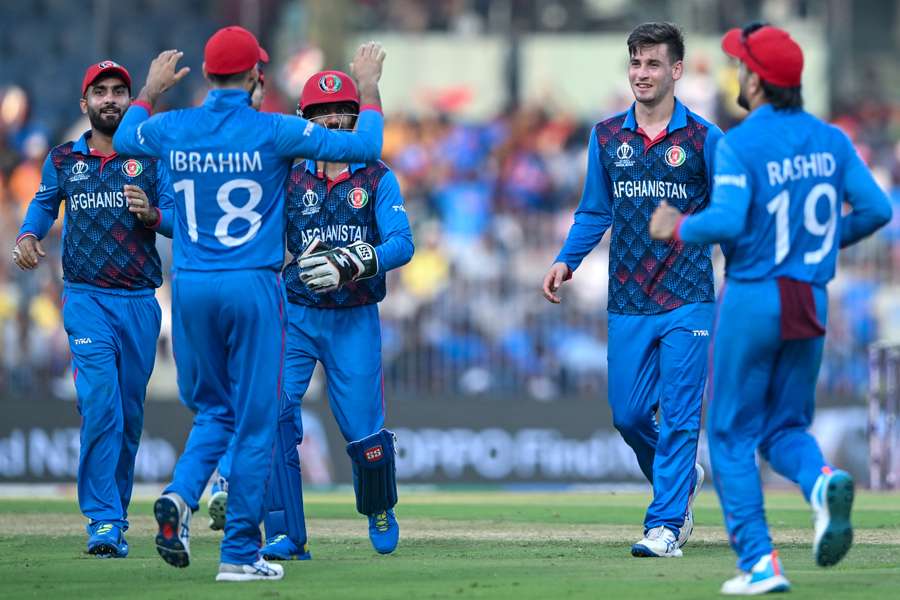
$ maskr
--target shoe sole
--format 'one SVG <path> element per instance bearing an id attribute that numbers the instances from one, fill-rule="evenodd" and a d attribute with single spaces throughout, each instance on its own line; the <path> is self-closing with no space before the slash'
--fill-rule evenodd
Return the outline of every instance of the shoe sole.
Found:
<path id="1" fill-rule="evenodd" d="M 99 558 L 113 558 L 118 557 L 118 549 L 115 544 L 102 542 L 88 548 L 88 554 L 96 556 Z"/>
<path id="2" fill-rule="evenodd" d="M 264 550 L 260 552 L 262 558 L 268 561 L 285 561 L 298 560 L 300 561 L 311 560 L 311 555 L 308 551 L 300 554 L 283 555 L 271 553 L 266 553 Z"/>
<path id="3" fill-rule="evenodd" d="M 740 591 L 729 591 L 721 590 L 722 595 L 759 595 L 769 593 L 778 593 L 789 592 L 791 588 L 789 581 L 783 576 L 777 576 L 752 584 L 747 588 Z"/>
<path id="4" fill-rule="evenodd" d="M 828 511 L 829 518 L 827 527 L 815 546 L 815 560 L 818 565 L 824 567 L 832 566 L 841 561 L 850 549 L 853 539 L 853 531 L 850 519 L 854 495 L 854 482 L 848 473 L 836 473 L 829 479 L 825 492 L 825 506 Z"/>
<path id="5" fill-rule="evenodd" d="M 677 548 L 673 553 L 662 555 L 654 553 L 650 548 L 642 544 L 634 544 L 631 549 L 631 556 L 639 558 L 666 558 L 681 557 L 682 555 L 680 548 Z"/>
<path id="6" fill-rule="evenodd" d="M 270 580 L 274 581 L 283 579 L 283 573 L 276 575 L 260 575 L 250 574 L 228 573 L 219 573 L 216 577 L 216 582 L 240 582 L 255 581 Z"/>
<path id="7" fill-rule="evenodd" d="M 210 520 L 209 525 L 210 529 L 216 531 L 223 530 L 226 520 L 227 500 L 228 492 L 220 491 L 213 494 L 208 503 L 208 512 Z"/>
<path id="8" fill-rule="evenodd" d="M 159 531 L 156 537 L 156 545 L 158 553 L 165 562 L 175 567 L 182 568 L 187 567 L 190 562 L 190 555 L 179 538 L 180 517 L 178 508 L 175 502 L 169 498 L 161 497 L 154 503 L 154 514 L 159 527 Z"/>

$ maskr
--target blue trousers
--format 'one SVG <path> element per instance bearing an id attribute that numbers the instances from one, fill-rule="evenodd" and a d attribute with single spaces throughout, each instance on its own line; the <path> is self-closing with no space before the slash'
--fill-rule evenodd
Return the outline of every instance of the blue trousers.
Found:
<path id="1" fill-rule="evenodd" d="M 695 468 L 703 397 L 707 371 L 709 338 L 715 306 L 711 303 L 694 303 L 657 315 L 636 315 L 610 314 L 608 364 L 609 398 L 615 427 L 634 451 L 641 469 L 653 488 L 653 499 L 645 515 L 644 529 L 665 526 L 677 535 L 684 522 L 690 493 L 696 482 Z"/>
<path id="2" fill-rule="evenodd" d="M 127 530 L 127 512 L 132 492 L 135 460 L 142 431 L 146 387 L 153 369 L 160 326 L 161 312 L 152 290 L 133 292 L 110 290 L 79 284 L 66 284 L 63 296 L 63 318 L 71 350 L 78 408 L 82 417 L 77 490 L 80 508 L 91 523 L 108 522 Z"/>
<path id="3" fill-rule="evenodd" d="M 173 277 L 173 341 L 181 400 L 195 412 L 194 422 L 183 453 L 177 462 L 172 482 L 165 491 L 178 493 L 195 511 L 208 480 L 234 437 L 225 531 L 221 547 L 221 562 L 236 564 L 253 563 L 258 557 L 264 498 L 270 467 L 282 388 L 282 371 L 285 328 L 284 306 L 286 301 L 280 273 L 263 269 L 220 272 L 178 271 Z"/>
<path id="4" fill-rule="evenodd" d="M 287 347 L 285 365 L 285 387 L 279 419 L 280 436 L 276 445 L 272 481 L 277 483 L 271 489 L 267 502 L 266 537 L 285 534 L 301 545 L 306 542 L 302 500 L 299 456 L 296 447 L 304 437 L 299 408 L 318 361 L 324 366 L 331 410 L 346 441 L 354 441 L 376 433 L 384 426 L 384 411 L 380 321 L 376 304 L 345 308 L 318 308 L 289 303 Z"/>
<path id="5" fill-rule="evenodd" d="M 816 441 L 807 431 L 813 420 L 816 384 L 824 345 L 824 337 L 787 341 L 782 340 L 780 298 L 776 281 L 742 282 L 729 279 L 720 295 L 714 335 L 707 426 L 713 474 L 731 544 L 739 558 L 738 567 L 747 572 L 764 555 L 773 550 L 764 512 L 762 489 L 756 458 L 757 449 L 777 473 L 798 484 L 807 500 L 818 477 L 827 465 Z M 813 297 L 819 322 L 824 325 L 827 318 L 827 294 L 825 289 L 813 287 Z"/>

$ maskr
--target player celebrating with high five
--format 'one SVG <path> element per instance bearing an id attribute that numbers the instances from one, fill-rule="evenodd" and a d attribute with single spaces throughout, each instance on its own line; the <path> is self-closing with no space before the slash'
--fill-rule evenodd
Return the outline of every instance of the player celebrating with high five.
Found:
<path id="1" fill-rule="evenodd" d="M 399 529 L 393 508 L 397 500 L 393 434 L 383 429 L 385 418 L 378 304 L 386 295 L 386 273 L 410 261 L 414 248 L 407 215 L 396 177 L 383 162 L 342 163 L 307 160 L 294 165 L 287 186 L 287 248 L 295 257 L 284 270 L 288 296 L 285 386 L 265 514 L 266 545 L 261 552 L 269 560 L 309 559 L 302 494 L 301 470 L 297 448 L 303 437 L 300 406 L 318 361 L 324 366 L 330 405 L 347 445 L 353 467 L 357 509 L 368 517 L 370 542 L 378 553 L 392 553 L 399 541 Z M 322 71 L 306 81 L 298 106 L 298 115 L 333 130 L 352 130 L 358 118 L 360 100 L 356 85 L 348 75 L 339 71 Z M 211 524 L 218 529 L 224 492 L 219 491 L 210 503 Z"/>
<path id="2" fill-rule="evenodd" d="M 651 214 L 665 200 L 690 213 L 706 207 L 712 187 L 712 156 L 722 131 L 691 111 L 675 98 L 674 88 L 683 71 L 684 42 L 680 30 L 671 23 L 646 23 L 632 30 L 627 42 L 630 59 L 628 74 L 635 102 L 629 110 L 599 123 L 591 131 L 584 191 L 567 239 L 543 283 L 543 294 L 551 303 L 561 302 L 557 292 L 610 227 L 608 394 L 615 426 L 634 451 L 641 469 L 653 488 L 653 499 L 644 518 L 644 537 L 631 547 L 635 557 L 679 557 L 693 529 L 692 505 L 704 477 L 696 460 L 709 337 L 713 314 L 714 286 L 710 247 L 702 244 L 667 243 L 651 240 L 646 230 Z"/>
<path id="3" fill-rule="evenodd" d="M 34 269 L 45 255 L 41 244 L 57 217 L 61 201 L 66 201 L 62 235 L 63 297 L 63 322 L 69 338 L 78 409 L 82 417 L 77 485 L 80 510 L 89 519 L 87 552 L 102 557 L 126 557 L 129 549 L 124 534 L 128 527 L 127 512 L 132 492 L 135 460 L 142 431 L 145 390 L 154 365 L 161 315 L 154 293 L 162 282 L 161 262 L 155 246 L 156 232 L 172 236 L 172 187 L 165 164 L 157 160 L 116 154 L 111 140 L 131 102 L 131 77 L 124 67 L 108 59 L 90 66 L 83 77 L 81 108 L 88 116 L 92 129 L 77 140 L 53 148 L 43 166 L 40 188 L 29 206 L 14 249 L 14 260 L 21 269 Z"/>
<path id="4" fill-rule="evenodd" d="M 269 59 L 253 34 L 241 27 L 225 27 L 209 38 L 204 51 L 204 74 L 212 88 L 202 106 L 149 116 L 160 95 L 186 75 L 189 69 L 175 70 L 182 53 L 172 50 L 161 53 L 151 65 L 145 85 L 114 138 L 114 146 L 121 151 L 164 158 L 170 164 L 176 192 L 173 271 L 173 341 L 181 398 L 196 412 L 193 427 L 171 482 L 153 508 L 160 529 L 156 539 L 158 554 L 172 566 L 184 567 L 190 563 L 189 520 L 211 475 L 234 434 L 227 517 L 217 581 L 281 579 L 283 568 L 259 557 L 260 523 L 272 455 L 282 389 L 285 324 L 285 292 L 280 273 L 284 257 L 284 188 L 295 156 L 347 161 L 372 161 L 380 156 L 383 123 L 377 86 L 385 52 L 374 42 L 360 47 L 352 66 L 359 83 L 362 106 L 356 133 L 333 131 L 297 117 L 258 112 L 251 107 L 251 96 L 258 84 L 258 64 Z"/>
<path id="5" fill-rule="evenodd" d="M 707 425 L 712 468 L 731 544 L 739 558 L 740 574 L 724 583 L 721 593 L 746 595 L 789 590 L 790 586 L 773 546 L 765 518 L 756 451 L 760 452 L 776 472 L 798 484 L 815 513 L 814 558 L 820 566 L 834 565 L 844 557 L 852 542 L 850 515 L 855 486 L 850 475 L 829 465 L 808 429 L 813 418 L 817 377 L 822 358 L 827 311 L 827 284 L 835 274 L 838 250 L 864 238 L 891 220 L 891 205 L 843 132 L 804 112 L 801 91 L 803 51 L 787 32 L 769 25 L 757 24 L 729 31 L 722 40 L 723 51 L 739 60 L 740 105 L 751 111 L 747 118 L 725 136 L 718 146 L 713 201 L 702 214 L 688 216 L 671 206 L 660 207 L 649 224 L 653 238 L 691 243 L 721 243 L 726 259 L 727 281 L 721 293 L 715 329 Z M 844 202 L 853 209 L 842 215 Z"/>

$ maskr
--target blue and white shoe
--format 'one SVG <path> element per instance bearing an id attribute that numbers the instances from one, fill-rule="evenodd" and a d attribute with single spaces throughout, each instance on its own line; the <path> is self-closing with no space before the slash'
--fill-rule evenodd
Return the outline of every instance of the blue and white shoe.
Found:
<path id="1" fill-rule="evenodd" d="M 705 479 L 705 472 L 703 468 L 700 464 L 695 464 L 696 478 L 696 483 L 690 494 L 688 502 L 688 506 L 684 522 L 679 532 L 678 539 L 678 547 L 681 548 L 686 545 L 693 531 L 694 523 L 693 506 Z"/>
<path id="2" fill-rule="evenodd" d="M 811 493 L 810 501 L 814 512 L 815 532 L 813 551 L 816 564 L 823 567 L 833 566 L 842 560 L 852 545 L 853 531 L 850 518 L 854 496 L 854 480 L 847 472 L 840 470 L 829 470 L 818 477 Z"/>
<path id="3" fill-rule="evenodd" d="M 226 563 L 220 563 L 219 570 L 215 581 L 237 582 L 263 580 L 279 580 L 283 578 L 284 572 L 282 565 L 268 563 L 265 559 L 260 558 L 255 562 L 251 564 L 238 565 Z"/>
<path id="4" fill-rule="evenodd" d="M 96 522 L 87 526 L 87 531 L 89 535 L 87 543 L 87 552 L 92 555 L 102 558 L 125 558 L 128 554 L 129 548 L 122 529 L 116 525 L 104 522 Z"/>
<path id="5" fill-rule="evenodd" d="M 678 540 L 674 533 L 664 526 L 659 526 L 649 530 L 645 533 L 644 538 L 632 546 L 631 553 L 633 557 L 660 557 L 664 558 L 679 557 L 683 555 L 681 550 L 678 545 Z"/>
<path id="6" fill-rule="evenodd" d="M 228 482 L 220 476 L 211 488 L 211 496 L 207 504 L 209 519 L 209 528 L 216 531 L 223 530 L 225 525 L 228 495 Z"/>
<path id="7" fill-rule="evenodd" d="M 377 514 L 369 515 L 369 535 L 373 548 L 380 554 L 389 554 L 395 550 L 399 541 L 399 526 L 392 508 Z"/>
<path id="8" fill-rule="evenodd" d="M 290 538 L 286 535 L 280 534 L 269 539 L 264 547 L 260 551 L 261 556 L 266 560 L 311 560 L 308 544 L 306 544 L 301 548 Z"/>
<path id="9" fill-rule="evenodd" d="M 159 531 L 156 537 L 156 543 L 157 551 L 165 562 L 179 568 L 187 567 L 190 563 L 189 534 L 190 528 L 191 510 L 181 497 L 174 493 L 168 493 L 158 498 L 154 505 L 154 515 L 159 527 Z"/>
<path id="10" fill-rule="evenodd" d="M 774 592 L 786 592 L 790 590 L 790 583 L 784 575 L 784 573 L 776 550 L 769 554 L 765 555 L 758 560 L 749 573 L 743 572 L 723 584 L 720 591 L 725 595 L 756 595 Z"/>

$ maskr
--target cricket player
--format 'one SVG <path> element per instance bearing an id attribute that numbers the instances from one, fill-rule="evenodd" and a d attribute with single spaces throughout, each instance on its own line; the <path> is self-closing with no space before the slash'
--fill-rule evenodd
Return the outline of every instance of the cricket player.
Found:
<path id="1" fill-rule="evenodd" d="M 125 67 L 106 59 L 87 68 L 82 83 L 81 111 L 88 115 L 91 128 L 76 141 L 53 147 L 44 163 L 40 187 L 29 206 L 12 255 L 21 269 L 34 269 L 45 255 L 41 242 L 57 218 L 61 201 L 66 201 L 62 234 L 63 318 L 70 345 L 78 410 L 82 417 L 77 487 L 80 510 L 88 520 L 87 553 L 102 557 L 124 558 L 129 552 L 124 533 L 128 528 L 127 512 L 132 492 L 135 460 L 142 431 L 145 392 L 154 364 L 161 312 L 153 291 L 162 284 L 161 262 L 155 246 L 156 231 L 171 238 L 173 193 L 167 169 L 161 161 L 115 153 L 111 140 L 131 102 L 131 78 Z"/>
<path id="2" fill-rule="evenodd" d="M 285 325 L 285 292 L 280 272 L 284 257 L 284 189 L 293 158 L 300 155 L 333 160 L 370 161 L 380 155 L 383 123 L 377 86 L 385 53 L 377 43 L 363 44 L 352 65 L 360 86 L 362 108 L 357 133 L 335 132 L 296 117 L 258 112 L 251 107 L 251 96 L 258 83 L 258 63 L 269 59 L 253 34 L 239 26 L 218 30 L 205 45 L 203 73 L 212 88 L 202 106 L 149 116 L 160 95 L 187 75 L 189 68 L 175 69 L 182 52 L 166 50 L 153 61 L 143 90 L 113 140 L 117 149 L 163 158 L 170 163 L 176 191 L 173 272 L 173 341 L 181 397 L 196 413 L 193 427 L 170 484 L 153 507 L 159 526 L 157 549 L 164 561 L 182 568 L 190 563 L 189 530 L 191 512 L 197 509 L 200 495 L 233 435 L 234 447 L 229 486 L 230 496 L 217 581 L 281 579 L 283 567 L 269 564 L 259 556 L 261 520 L 281 397 Z"/>
<path id="3" fill-rule="evenodd" d="M 699 215 L 683 215 L 673 206 L 661 205 L 651 222 L 652 237 L 689 243 L 721 243 L 726 259 L 727 280 L 720 296 L 714 336 L 707 425 L 712 468 L 729 535 L 741 573 L 724 583 L 721 593 L 748 595 L 790 589 L 765 521 L 756 450 L 780 474 L 798 484 L 815 512 L 814 558 L 818 566 L 832 566 L 842 559 L 853 541 L 850 515 L 855 486 L 850 475 L 829 465 L 808 429 L 813 419 L 816 382 L 822 357 L 827 313 L 826 285 L 834 276 L 838 251 L 873 233 L 891 219 L 890 204 L 844 133 L 803 111 L 801 88 L 803 51 L 787 32 L 769 25 L 756 24 L 727 32 L 721 44 L 726 53 L 739 60 L 740 104 L 751 113 L 722 139 L 718 148 L 712 205 Z M 844 203 L 853 209 L 842 215 Z"/>
<path id="4" fill-rule="evenodd" d="M 651 241 L 646 228 L 653 210 L 664 200 L 691 214 L 707 207 L 712 186 L 714 148 L 723 133 L 714 125 L 695 114 L 674 97 L 674 86 L 683 73 L 684 42 L 680 30 L 672 23 L 645 23 L 635 28 L 626 40 L 630 58 L 628 77 L 635 100 L 630 109 L 596 124 L 589 137 L 587 174 L 583 194 L 565 244 L 543 281 L 543 294 L 551 303 L 561 302 L 557 292 L 610 227 L 608 395 L 615 426 L 634 451 L 642 471 L 653 487 L 653 499 L 644 518 L 644 537 L 631 547 L 633 557 L 679 557 L 693 527 L 692 503 L 703 482 L 703 470 L 696 462 L 702 400 L 706 376 L 708 341 L 713 318 L 714 282 L 709 245 Z"/>
<path id="5" fill-rule="evenodd" d="M 318 361 L 324 365 L 331 409 L 346 440 L 353 467 L 357 509 L 369 519 L 369 537 L 376 552 L 388 554 L 398 545 L 399 531 L 393 508 L 397 501 L 393 434 L 384 429 L 384 407 L 378 303 L 386 296 L 385 273 L 410 261 L 414 248 L 407 215 L 396 177 L 383 162 L 342 163 L 307 160 L 294 165 L 287 186 L 287 250 L 300 259 L 289 262 L 284 271 L 288 297 L 287 313 L 288 325 L 284 392 L 265 516 L 267 544 L 261 552 L 266 560 L 310 559 L 303 507 L 300 464 L 297 448 L 303 436 L 300 406 Z M 322 71 L 306 81 L 298 106 L 298 115 L 333 130 L 352 130 L 359 115 L 359 93 L 353 80 L 341 71 Z M 221 504 L 225 498 L 221 485 L 209 503 L 211 528 L 220 528 Z"/>

